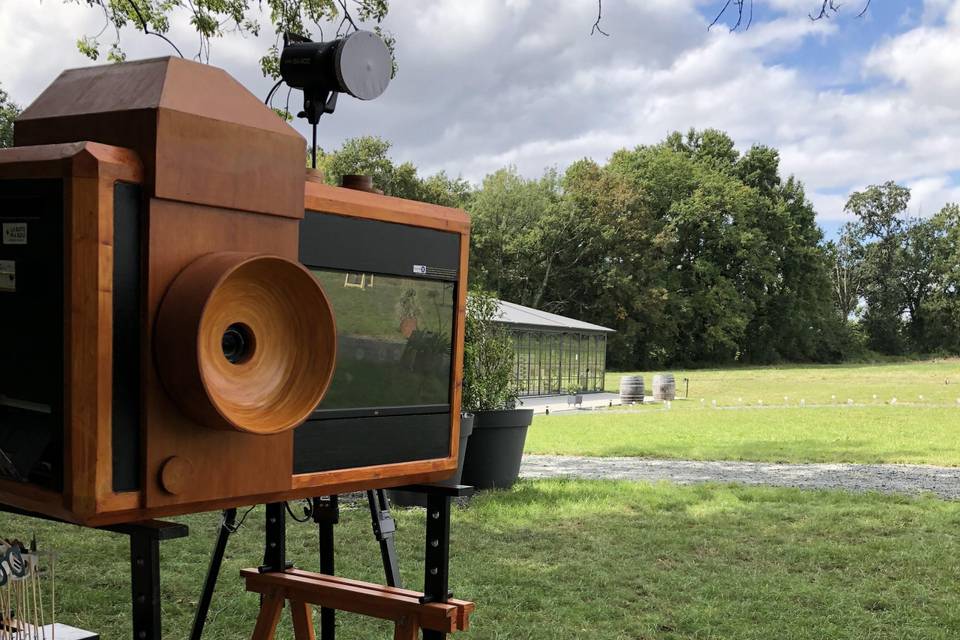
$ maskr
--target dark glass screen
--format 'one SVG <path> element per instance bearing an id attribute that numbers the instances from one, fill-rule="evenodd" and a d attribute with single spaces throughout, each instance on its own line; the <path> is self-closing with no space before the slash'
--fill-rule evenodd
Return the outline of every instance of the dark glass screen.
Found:
<path id="1" fill-rule="evenodd" d="M 375 274 L 314 269 L 314 273 L 323 287 L 333 307 L 337 327 L 338 345 L 336 370 L 332 383 L 317 411 L 364 408 L 444 405 L 450 403 L 451 348 L 454 317 L 455 284 L 451 282 Z"/>
<path id="2" fill-rule="evenodd" d="M 57 490 L 62 487 L 63 453 L 64 327 L 64 211 L 62 182 L 58 180 L 0 180 L 0 319 L 0 335 L 3 339 L 0 373 L 0 477 L 26 481 Z"/>

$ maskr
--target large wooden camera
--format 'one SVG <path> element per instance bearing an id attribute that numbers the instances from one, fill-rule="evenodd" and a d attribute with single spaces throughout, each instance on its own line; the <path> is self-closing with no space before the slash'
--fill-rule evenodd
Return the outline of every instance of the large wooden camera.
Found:
<path id="1" fill-rule="evenodd" d="M 464 212 L 305 181 L 304 139 L 222 70 L 173 58 L 66 71 L 17 119 L 14 147 L 0 153 L 0 503 L 91 526 L 445 478 L 457 462 L 468 224 Z"/>

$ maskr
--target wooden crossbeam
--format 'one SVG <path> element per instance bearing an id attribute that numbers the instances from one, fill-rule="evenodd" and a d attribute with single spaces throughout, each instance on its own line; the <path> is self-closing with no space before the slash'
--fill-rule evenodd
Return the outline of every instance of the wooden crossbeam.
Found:
<path id="1" fill-rule="evenodd" d="M 264 595 L 252 640 L 272 640 L 285 602 L 290 600 L 296 640 L 315 640 L 310 605 L 350 612 L 394 622 L 394 640 L 416 640 L 421 629 L 450 633 L 468 629 L 469 616 L 475 608 L 474 603 L 458 600 L 442 603 L 420 603 L 422 594 L 418 592 L 294 569 L 283 572 L 260 573 L 257 569 L 245 569 L 240 573 L 246 582 L 246 590 Z"/>
<path id="2" fill-rule="evenodd" d="M 319 574 L 294 568 L 287 571 L 288 574 L 310 577 L 322 575 L 325 580 L 332 583 L 336 583 L 381 591 L 385 593 L 391 593 L 410 597 L 418 601 L 424 594 L 413 590 L 374 584 L 343 577 Z M 456 631 L 465 631 L 469 629 L 469 616 L 475 611 L 475 603 L 451 598 L 445 603 L 457 607 Z"/>

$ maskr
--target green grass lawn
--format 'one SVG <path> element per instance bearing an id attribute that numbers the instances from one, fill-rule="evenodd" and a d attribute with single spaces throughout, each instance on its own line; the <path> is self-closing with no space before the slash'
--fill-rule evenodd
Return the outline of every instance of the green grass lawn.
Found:
<path id="1" fill-rule="evenodd" d="M 951 466 L 960 465 L 960 408 L 884 407 L 798 408 L 665 410 L 659 409 L 633 413 L 613 411 L 537 416 L 528 434 L 526 449 L 528 453 L 601 456 L 630 456 L 698 460 L 739 460 L 785 462 L 911 463 Z"/>
<path id="2" fill-rule="evenodd" d="M 479 603 L 471 631 L 459 637 L 481 639 L 810 639 L 955 639 L 960 633 L 956 586 L 960 580 L 960 504 L 935 499 L 711 485 L 681 487 L 666 484 L 572 481 L 525 481 L 512 491 L 482 495 L 454 515 L 452 583 L 457 595 Z M 121 536 L 3 515 L 0 530 L 5 536 L 38 536 L 42 545 L 60 551 L 58 597 L 62 621 L 100 631 L 106 640 L 129 638 L 126 540 Z M 219 516 L 206 514 L 182 519 L 192 527 L 191 538 L 163 543 L 165 638 L 185 638 Z M 257 510 L 231 541 L 206 637 L 221 640 L 250 637 L 258 598 L 242 592 L 238 569 L 260 563 L 263 513 Z M 346 511 L 340 526 L 338 569 L 343 575 L 380 581 L 379 559 L 365 508 Z M 423 511 L 398 512 L 400 561 L 409 584 L 419 584 Z M 301 568 L 315 567 L 316 534 L 312 525 L 289 524 L 289 553 Z M 385 625 L 343 614 L 339 636 L 345 640 L 393 637 Z M 284 621 L 280 638 L 292 637 Z"/>
<path id="3" fill-rule="evenodd" d="M 609 456 L 634 456 L 704 460 L 743 460 L 789 462 L 913 463 L 960 466 L 960 360 L 949 361 L 866 366 L 795 367 L 677 372 L 677 379 L 690 378 L 690 400 L 677 400 L 668 409 L 663 405 L 639 405 L 606 411 L 565 413 L 537 417 L 527 437 L 528 453 Z M 608 374 L 607 388 L 616 388 L 621 374 Z M 646 384 L 651 384 L 652 374 L 645 373 Z"/>
<path id="4" fill-rule="evenodd" d="M 767 405 L 797 404 L 802 398 L 808 404 L 823 404 L 844 403 L 851 399 L 858 404 L 884 403 L 896 398 L 898 403 L 937 404 L 955 405 L 960 397 L 960 358 L 879 365 L 820 365 L 676 371 L 678 397 L 682 396 L 685 388 L 683 379 L 688 377 L 691 404 L 699 405 L 701 399 L 710 406 L 714 400 L 721 406 L 756 405 L 760 399 Z M 607 372 L 605 389 L 617 393 L 621 375 L 643 375 L 649 394 L 655 372 Z"/>

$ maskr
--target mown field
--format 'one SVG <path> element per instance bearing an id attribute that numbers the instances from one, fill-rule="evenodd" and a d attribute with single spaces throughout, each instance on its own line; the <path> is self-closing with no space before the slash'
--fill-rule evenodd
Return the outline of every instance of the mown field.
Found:
<path id="1" fill-rule="evenodd" d="M 488 640 L 622 639 L 697 640 L 950 639 L 960 636 L 960 610 L 956 606 L 960 567 L 960 504 L 935 499 L 711 485 L 688 487 L 619 482 L 525 481 L 511 491 L 482 495 L 454 515 L 452 584 L 456 594 L 479 603 L 471 631 L 459 637 Z M 0 515 L 0 531 L 7 536 L 36 534 L 42 546 L 59 550 L 57 598 L 62 621 L 101 632 L 105 640 L 130 638 L 126 540 L 121 536 Z M 163 544 L 165 638 L 186 638 L 218 520 L 218 513 L 186 517 L 192 536 Z M 257 596 L 242 592 L 238 569 L 260 563 L 263 513 L 257 509 L 231 540 L 206 639 L 226 640 L 249 637 L 257 607 Z M 383 579 L 366 509 L 347 509 L 339 526 L 338 571 L 353 578 Z M 421 583 L 423 510 L 398 511 L 400 563 L 409 585 Z M 311 525 L 289 524 L 289 555 L 303 568 L 315 567 L 316 531 Z M 389 627 L 353 616 L 341 616 L 338 636 L 344 640 L 391 638 Z M 290 625 L 284 620 L 278 638 L 291 639 Z"/>
<path id="2" fill-rule="evenodd" d="M 683 378 L 690 379 L 690 397 L 667 405 L 637 405 L 610 410 L 537 416 L 527 439 L 527 452 L 571 455 L 634 456 L 705 460 L 748 460 L 790 462 L 913 463 L 960 466 L 960 360 L 883 365 L 790 367 L 676 372 L 680 396 L 684 390 Z M 607 376 L 607 390 L 617 390 L 621 374 L 612 373 Z M 653 373 L 645 372 L 645 383 L 650 386 Z"/>
<path id="3" fill-rule="evenodd" d="M 884 404 L 896 399 L 896 404 L 939 404 L 956 405 L 960 399 L 960 359 L 935 360 L 885 364 L 795 366 L 674 371 L 677 381 L 678 396 L 684 396 L 684 378 L 690 379 L 689 390 L 690 407 L 696 406 L 702 398 L 710 405 L 715 399 L 719 406 L 756 406 L 760 400 L 766 405 L 796 405 L 803 399 L 808 404 L 843 404 L 850 400 L 857 404 Z M 649 393 L 655 372 L 607 372 L 605 388 L 611 392 L 618 392 L 620 377 L 626 375 L 643 375 Z"/>
<path id="4" fill-rule="evenodd" d="M 471 631 L 460 637 L 487 640 L 595 639 L 630 640 L 849 640 L 950 639 L 960 637 L 960 610 L 956 605 L 960 575 L 960 502 L 886 495 L 705 484 L 693 486 L 600 481 L 542 480 L 520 482 L 512 491 L 481 494 L 454 514 L 452 584 L 457 595 L 479 603 Z M 960 363 L 955 361 L 869 367 L 809 367 L 677 372 L 691 380 L 691 399 L 660 405 L 537 417 L 527 447 L 536 452 L 713 459 L 930 463 L 960 465 Z M 59 552 L 57 594 L 60 621 L 100 632 L 105 640 L 130 638 L 127 539 L 117 535 L 0 514 L 0 536 L 28 539 L 35 534 L 41 547 Z M 220 514 L 200 514 L 180 519 L 191 527 L 191 537 L 162 546 L 164 638 L 187 638 Z M 231 541 L 205 637 L 214 640 L 248 638 L 257 612 L 258 597 L 243 592 L 238 570 L 261 563 L 264 513 L 258 507 Z M 346 507 L 338 530 L 339 574 L 381 582 L 382 570 L 365 503 Z M 422 579 L 423 510 L 397 510 L 399 555 L 406 584 L 418 589 Z M 288 524 L 288 555 L 302 568 L 316 568 L 317 531 L 311 524 Z M 341 614 L 338 638 L 349 640 L 392 638 L 388 625 Z M 292 638 L 289 621 L 284 618 L 278 638 Z M 607 386 L 614 387 L 619 376 L 612 373 Z"/>

